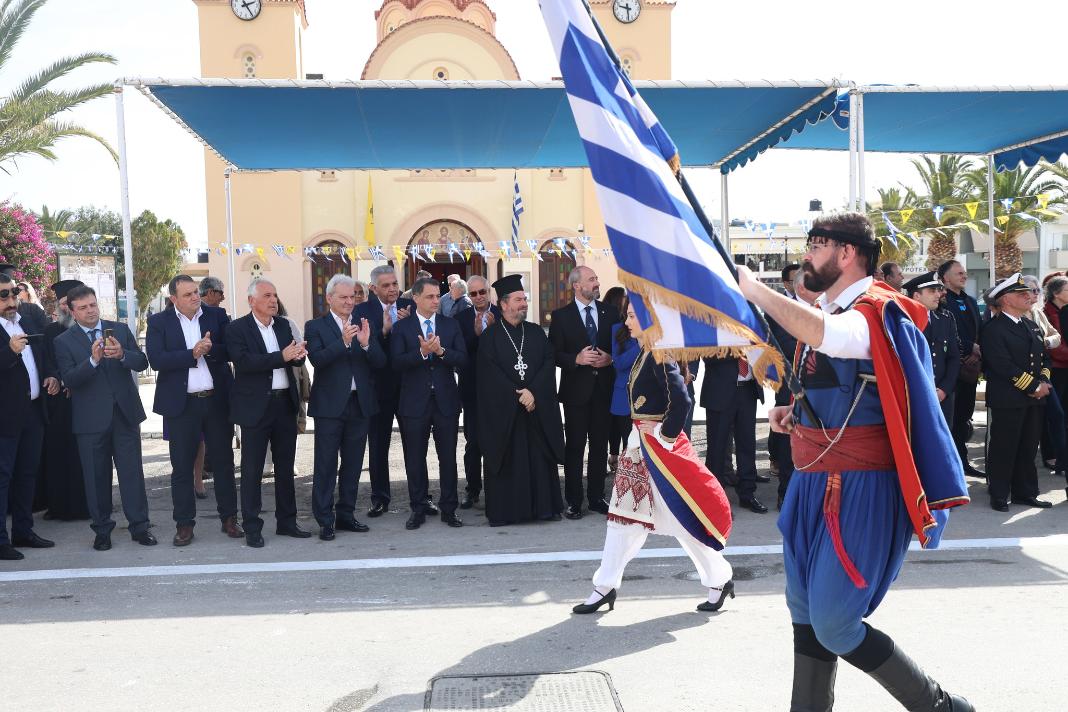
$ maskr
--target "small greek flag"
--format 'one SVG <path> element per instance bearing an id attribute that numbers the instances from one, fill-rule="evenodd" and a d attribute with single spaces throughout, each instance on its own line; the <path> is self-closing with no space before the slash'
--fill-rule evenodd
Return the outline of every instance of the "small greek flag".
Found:
<path id="1" fill-rule="evenodd" d="M 514 190 L 512 214 L 512 246 L 518 256 L 521 252 L 519 239 L 520 233 L 520 216 L 524 211 L 523 203 L 518 182 L 517 174 L 515 174 L 514 181 Z"/>

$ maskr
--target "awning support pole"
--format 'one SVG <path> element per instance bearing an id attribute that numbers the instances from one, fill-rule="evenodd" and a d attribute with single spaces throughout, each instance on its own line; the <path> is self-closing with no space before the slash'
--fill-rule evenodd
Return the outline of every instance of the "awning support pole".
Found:
<path id="1" fill-rule="evenodd" d="M 854 89 L 849 95 L 849 210 L 857 210 L 857 165 L 858 153 L 857 120 L 857 96 Z"/>
<path id="2" fill-rule="evenodd" d="M 856 99 L 856 120 L 857 142 L 857 167 L 858 195 L 857 210 L 860 212 L 866 212 L 866 207 L 865 154 L 864 131 L 864 97 L 863 93 L 858 93 Z"/>
<path id="3" fill-rule="evenodd" d="M 229 290 L 231 295 L 231 311 L 235 317 L 239 315 L 239 310 L 243 310 L 244 301 L 238 296 L 235 273 L 235 267 L 231 191 L 231 182 L 232 166 L 227 166 L 224 173 L 225 210 L 226 226 L 226 237 Z"/>
<path id="4" fill-rule="evenodd" d="M 127 315 L 127 323 L 132 333 L 137 336 L 136 296 L 134 289 L 134 276 L 132 234 L 129 200 L 127 152 L 125 132 L 123 93 L 125 87 L 121 81 L 116 81 L 114 92 L 116 100 L 117 134 L 119 161 L 120 196 L 123 242 Z"/>
<path id="5" fill-rule="evenodd" d="M 988 154 L 987 158 L 988 224 L 990 245 L 989 258 L 989 268 L 990 288 L 996 285 L 996 271 L 995 260 L 996 250 L 995 246 L 994 189 L 994 154 Z"/>
<path id="6" fill-rule="evenodd" d="M 729 233 L 730 225 L 728 197 L 728 173 L 721 173 L 721 179 L 720 183 L 721 195 L 721 231 L 719 238 L 728 255 L 731 254 Z"/>

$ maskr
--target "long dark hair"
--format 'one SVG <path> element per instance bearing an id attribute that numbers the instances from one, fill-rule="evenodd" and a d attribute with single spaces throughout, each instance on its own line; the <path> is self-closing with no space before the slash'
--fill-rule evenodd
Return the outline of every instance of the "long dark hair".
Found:
<path id="1" fill-rule="evenodd" d="M 626 347 L 628 342 L 631 338 L 631 334 L 626 322 L 626 318 L 629 307 L 629 299 L 625 291 L 619 288 L 623 293 L 622 299 L 620 307 L 620 312 L 623 318 L 623 322 L 621 322 L 620 327 L 615 336 L 615 351 L 617 355 L 622 353 Z"/>

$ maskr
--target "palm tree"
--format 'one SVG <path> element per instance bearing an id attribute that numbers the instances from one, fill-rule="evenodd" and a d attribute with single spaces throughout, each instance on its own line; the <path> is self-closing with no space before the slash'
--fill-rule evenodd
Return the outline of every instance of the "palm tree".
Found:
<path id="1" fill-rule="evenodd" d="M 967 172 L 974 169 L 977 164 L 965 157 L 939 154 L 937 163 L 928 155 L 911 161 L 917 172 L 924 187 L 915 204 L 920 209 L 913 214 L 908 226 L 910 231 L 926 230 L 930 238 L 927 256 L 927 268 L 932 271 L 945 262 L 954 259 L 957 253 L 956 231 L 941 230 L 941 226 L 963 221 L 960 204 L 968 200 L 970 187 L 966 178 Z M 939 217 L 933 210 L 936 206 L 954 205 L 958 207 L 946 207 Z"/>
<path id="2" fill-rule="evenodd" d="M 908 262 L 916 246 L 907 235 L 897 232 L 896 243 L 890 239 L 890 229 L 882 219 L 873 221 L 876 237 L 880 240 L 881 244 L 879 263 L 890 261 L 903 265 Z M 913 191 L 906 187 L 903 191 L 896 187 L 877 189 L 879 200 L 876 205 L 869 205 L 869 210 L 888 213 L 897 211 L 916 204 L 916 197 Z M 898 221 L 894 221 L 895 226 L 905 229 L 905 225 Z"/>
<path id="3" fill-rule="evenodd" d="M 63 231 L 73 231 L 74 215 L 72 211 L 64 209 L 59 210 L 54 213 L 50 212 L 47 205 L 43 205 L 38 221 L 44 231 L 48 233 L 57 233 Z"/>
<path id="4" fill-rule="evenodd" d="M 59 59 L 24 81 L 0 101 L 0 170 L 9 171 L 5 165 L 23 156 L 39 156 L 51 161 L 57 159 L 53 149 L 59 139 L 79 136 L 93 139 L 105 147 L 117 162 L 117 155 L 103 138 L 82 126 L 56 119 L 60 114 L 113 91 L 112 84 L 95 84 L 84 88 L 69 90 L 52 89 L 49 85 L 80 67 L 95 63 L 115 64 L 115 58 L 109 54 L 92 52 Z M 18 42 L 26 31 L 34 15 L 48 0 L 4 0 L 0 6 L 0 75 L 10 59 Z"/>
<path id="5" fill-rule="evenodd" d="M 1027 211 L 1034 206 L 1035 195 L 1044 194 L 1048 196 L 1048 204 L 1063 204 L 1065 200 L 1065 186 L 1052 177 L 1046 166 L 1037 165 L 1025 170 L 1013 170 L 994 174 L 995 226 L 997 230 L 994 241 L 996 278 L 1001 279 L 1020 271 L 1022 267 L 1022 254 L 1017 243 L 1019 236 L 1036 228 L 1036 221 L 1047 222 L 1051 217 Z M 979 200 L 984 214 L 987 203 L 987 172 L 985 168 L 978 168 L 967 173 L 967 179 L 973 190 L 974 200 Z M 1008 198 L 1023 198 L 1015 201 L 1010 210 L 1006 211 L 1000 200 Z M 1031 219 L 1020 216 L 1019 212 L 1027 212 Z M 1007 216 L 1007 220 L 998 220 L 999 216 Z"/>

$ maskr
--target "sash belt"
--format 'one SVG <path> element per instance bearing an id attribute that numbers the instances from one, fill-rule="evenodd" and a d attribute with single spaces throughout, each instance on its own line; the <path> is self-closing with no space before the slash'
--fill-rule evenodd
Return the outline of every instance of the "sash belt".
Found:
<path id="1" fill-rule="evenodd" d="M 852 426 L 845 428 L 837 442 L 833 442 L 839 435 L 839 429 L 827 429 L 826 435 L 822 429 L 795 425 L 791 433 L 791 448 L 795 462 L 812 463 L 803 469 L 799 467 L 799 471 L 814 472 L 826 471 L 828 475 L 824 497 L 823 510 L 825 523 L 836 553 L 847 575 L 857 588 L 866 588 L 867 583 L 846 552 L 840 529 L 842 471 L 869 470 L 896 470 L 895 464 L 887 431 L 885 425 Z"/>

